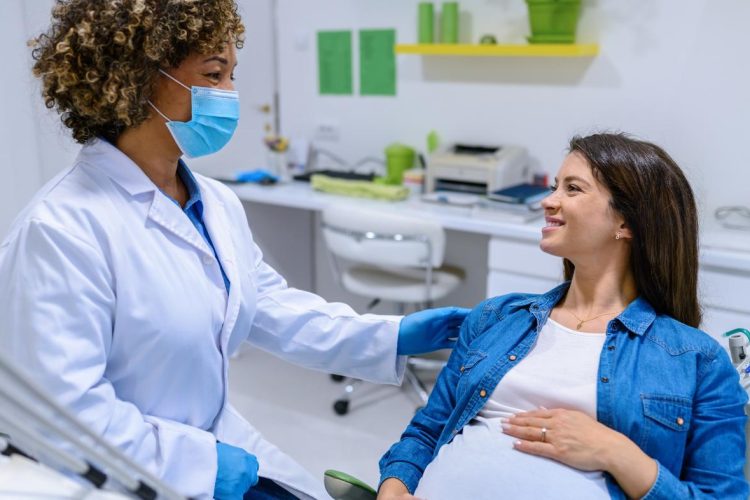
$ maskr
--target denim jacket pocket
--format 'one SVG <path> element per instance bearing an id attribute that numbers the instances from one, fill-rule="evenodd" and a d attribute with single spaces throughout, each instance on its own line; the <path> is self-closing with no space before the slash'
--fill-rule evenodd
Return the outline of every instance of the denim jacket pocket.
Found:
<path id="1" fill-rule="evenodd" d="M 643 451 L 669 468 L 672 463 L 681 463 L 687 437 L 687 432 L 690 428 L 692 413 L 692 399 L 679 396 L 655 394 L 642 394 L 641 398 L 643 407 L 644 425 L 641 441 L 639 445 Z"/>
<path id="2" fill-rule="evenodd" d="M 474 367 L 481 361 L 487 357 L 487 353 L 477 350 L 468 350 L 463 362 L 459 369 L 459 378 L 457 390 L 458 394 L 461 394 L 466 388 L 467 381 L 472 378 L 469 375 Z"/>
<path id="3" fill-rule="evenodd" d="M 468 350 L 465 360 L 460 369 L 460 372 L 463 373 L 468 370 L 472 368 L 479 362 L 485 358 L 487 354 L 481 351 L 477 350 Z"/>

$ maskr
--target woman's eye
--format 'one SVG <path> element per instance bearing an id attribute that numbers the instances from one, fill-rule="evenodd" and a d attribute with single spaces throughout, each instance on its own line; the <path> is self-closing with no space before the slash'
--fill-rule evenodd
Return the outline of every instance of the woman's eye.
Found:
<path id="1" fill-rule="evenodd" d="M 235 81 L 235 77 L 234 74 L 231 74 L 230 76 L 230 80 L 233 81 Z"/>
<path id="2" fill-rule="evenodd" d="M 558 186 L 556 184 L 554 185 L 549 186 L 549 190 L 552 192 L 555 192 L 556 191 Z"/>
<path id="3" fill-rule="evenodd" d="M 212 79 L 217 80 L 219 80 L 221 75 L 217 72 L 213 73 L 210 73 L 206 75 Z"/>
<path id="4" fill-rule="evenodd" d="M 568 191 L 581 191 L 579 187 L 574 184 L 570 184 L 569 186 L 568 184 Z"/>

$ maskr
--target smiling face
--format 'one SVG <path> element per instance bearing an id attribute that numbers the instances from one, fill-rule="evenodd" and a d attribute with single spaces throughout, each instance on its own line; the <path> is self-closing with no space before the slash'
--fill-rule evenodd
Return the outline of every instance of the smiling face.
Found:
<path id="1" fill-rule="evenodd" d="M 586 262 L 595 262 L 622 250 L 624 241 L 630 239 L 632 233 L 625 227 L 623 217 L 614 210 L 610 203 L 611 195 L 607 188 L 596 179 L 590 166 L 582 155 L 576 152 L 567 155 L 560 168 L 550 195 L 542 201 L 545 215 L 546 224 L 542 231 L 541 249 L 547 253 L 566 258 L 578 266 Z M 619 231 L 620 239 L 615 238 Z"/>

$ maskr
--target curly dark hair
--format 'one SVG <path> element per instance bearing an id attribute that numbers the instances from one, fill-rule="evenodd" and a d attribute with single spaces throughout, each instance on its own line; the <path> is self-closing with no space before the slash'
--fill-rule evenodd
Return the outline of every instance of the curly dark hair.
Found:
<path id="1" fill-rule="evenodd" d="M 159 68 L 178 66 L 189 54 L 221 52 L 228 42 L 242 48 L 244 29 L 234 0 L 58 0 L 52 10 L 52 22 L 47 32 L 30 41 L 34 62 L 33 73 L 42 80 L 42 94 L 48 109 L 56 108 L 64 125 L 72 130 L 73 139 L 82 144 L 97 135 L 113 142 L 125 128 L 138 126 L 149 117 L 148 103 Z"/>

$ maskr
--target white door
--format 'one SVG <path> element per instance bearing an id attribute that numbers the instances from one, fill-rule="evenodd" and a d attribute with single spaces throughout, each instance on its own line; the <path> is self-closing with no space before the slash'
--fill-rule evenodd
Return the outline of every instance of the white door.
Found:
<path id="1" fill-rule="evenodd" d="M 239 170 L 246 170 L 265 167 L 266 153 L 263 138 L 274 130 L 274 90 L 275 84 L 274 37 L 275 21 L 274 8 L 276 0 L 237 0 L 246 31 L 244 48 L 238 51 L 238 65 L 235 71 L 235 88 L 239 91 L 241 107 L 239 124 L 234 136 L 227 146 L 219 153 L 202 158 L 188 160 L 188 165 L 195 170 L 208 175 L 226 177 Z"/>

